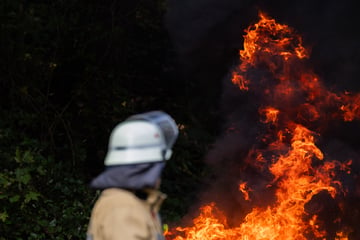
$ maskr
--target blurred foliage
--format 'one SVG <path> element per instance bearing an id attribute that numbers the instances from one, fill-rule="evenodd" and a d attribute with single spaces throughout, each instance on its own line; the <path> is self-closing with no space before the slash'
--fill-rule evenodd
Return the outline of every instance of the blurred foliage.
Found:
<path id="1" fill-rule="evenodd" d="M 201 178 L 208 173 L 201 160 L 217 130 L 213 123 L 214 113 L 202 114 L 191 111 L 192 100 L 203 96 L 187 95 L 187 90 L 197 83 L 184 84 L 179 76 L 174 78 L 177 60 L 163 24 L 163 16 L 167 6 L 165 0 L 147 1 L 104 1 L 62 0 L 46 1 L 2 0 L 0 4 L 0 156 L 1 171 L 0 176 L 0 240 L 9 239 L 84 239 L 91 208 L 98 194 L 88 188 L 88 182 L 101 171 L 110 131 L 116 124 L 131 114 L 154 109 L 161 109 L 171 114 L 182 128 L 179 140 L 175 146 L 173 159 L 169 162 L 163 183 L 163 190 L 170 196 L 162 209 L 165 221 L 175 221 L 180 219 L 196 196 L 196 192 L 201 185 Z"/>
<path id="2" fill-rule="evenodd" d="M 0 239 L 78 239 L 83 238 L 89 212 L 89 205 L 94 197 L 88 189 L 82 178 L 75 174 L 74 168 L 65 162 L 58 159 L 46 152 L 48 148 L 40 139 L 29 138 L 27 132 L 20 129 L 30 129 L 29 124 L 36 122 L 35 115 L 19 111 L 15 113 L 2 111 L 0 125 L 0 160 L 2 164 L 2 171 L 0 175 Z M 77 161 L 84 161 L 85 154 L 79 154 Z"/>

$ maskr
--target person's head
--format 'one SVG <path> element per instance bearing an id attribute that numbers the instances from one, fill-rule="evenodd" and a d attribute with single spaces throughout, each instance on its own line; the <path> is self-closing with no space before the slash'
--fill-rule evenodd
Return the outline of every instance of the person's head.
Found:
<path id="1" fill-rule="evenodd" d="M 131 116 L 124 121 L 118 124 L 113 130 L 110 136 L 108 151 L 104 163 L 107 169 L 95 179 L 91 184 L 94 188 L 102 189 L 112 187 L 119 187 L 133 189 L 139 189 L 148 187 L 152 188 L 156 188 L 166 161 L 169 160 L 172 154 L 172 148 L 178 136 L 178 129 L 174 120 L 167 114 L 161 111 L 153 111 Z"/>
<path id="2" fill-rule="evenodd" d="M 117 125 L 113 130 L 110 137 L 108 152 L 105 159 L 105 166 L 111 166 L 159 162 L 163 162 L 170 159 L 172 152 L 172 147 L 176 140 L 178 135 L 178 129 L 174 120 L 167 114 L 161 111 L 153 111 L 131 116 L 123 122 Z"/>

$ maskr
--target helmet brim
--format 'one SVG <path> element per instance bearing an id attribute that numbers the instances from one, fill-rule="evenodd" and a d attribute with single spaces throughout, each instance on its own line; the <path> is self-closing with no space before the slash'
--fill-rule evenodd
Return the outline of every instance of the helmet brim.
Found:
<path id="1" fill-rule="evenodd" d="M 169 150 L 165 152 L 161 151 L 157 146 L 153 148 L 129 148 L 118 150 L 114 150 L 108 151 L 104 162 L 105 166 L 125 165 L 138 164 L 144 163 L 159 162 L 170 159 L 171 155 L 171 150 L 169 153 Z"/>

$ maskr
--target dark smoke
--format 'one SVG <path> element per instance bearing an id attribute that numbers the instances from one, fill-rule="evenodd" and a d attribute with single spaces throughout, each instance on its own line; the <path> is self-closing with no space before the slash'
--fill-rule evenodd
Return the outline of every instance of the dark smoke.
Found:
<path id="1" fill-rule="evenodd" d="M 250 19 L 255 19 L 258 11 L 250 4 L 251 0 L 241 1 L 236 0 L 226 1 L 186 0 L 177 1 L 170 0 L 168 3 L 168 11 L 165 19 L 168 31 L 178 54 L 181 67 L 180 67 L 178 76 L 181 76 L 181 80 L 188 86 L 186 96 L 199 96 L 191 100 L 191 108 L 193 112 L 211 111 L 218 108 L 219 96 L 221 93 L 221 79 L 225 76 L 233 62 L 237 57 L 237 53 L 241 46 L 241 42 L 243 30 L 248 24 Z"/>
<path id="2" fill-rule="evenodd" d="M 293 1 L 189 0 L 168 0 L 169 9 L 166 18 L 167 27 L 178 53 L 181 64 L 180 71 L 185 81 L 193 82 L 195 86 L 191 91 L 208 99 L 213 96 L 214 103 L 209 105 L 218 107 L 219 114 L 226 117 L 222 126 L 223 132 L 205 160 L 214 170 L 214 177 L 210 179 L 211 187 L 204 192 L 202 199 L 216 201 L 223 208 L 235 225 L 250 207 L 236 187 L 240 180 L 248 181 L 253 188 L 253 203 L 258 206 L 269 204 L 273 201 L 273 189 L 265 186 L 272 178 L 267 171 L 260 171 L 245 162 L 253 149 L 262 149 L 267 147 L 262 146 L 258 138 L 263 131 L 262 126 L 258 120 L 258 107 L 261 103 L 256 93 L 244 93 L 231 83 L 229 74 L 232 67 L 238 63 L 238 50 L 242 49 L 244 29 L 258 21 L 258 10 L 263 11 L 280 23 L 289 25 L 302 35 L 305 46 L 311 49 L 309 65 L 325 84 L 327 88 L 337 92 L 347 91 L 360 92 L 360 67 L 360 29 L 357 25 L 358 9 L 355 1 L 308 1 Z M 352 174 L 338 176 L 348 190 L 347 196 L 336 200 L 342 202 L 343 209 L 334 208 L 333 200 L 325 193 L 320 194 L 306 205 L 308 213 L 320 213 L 326 225 L 335 229 L 333 220 L 340 215 L 344 220 L 343 224 L 351 226 L 355 231 L 350 239 L 360 239 L 358 227 L 360 223 L 360 162 L 359 145 L 360 125 L 357 121 L 350 123 L 340 123 L 334 122 L 330 129 L 324 132 L 320 138 L 318 146 L 326 154 L 325 158 L 341 161 L 353 160 Z M 207 103 L 201 101 L 193 104 L 195 110 L 206 111 Z M 318 205 L 325 202 L 322 207 Z"/>

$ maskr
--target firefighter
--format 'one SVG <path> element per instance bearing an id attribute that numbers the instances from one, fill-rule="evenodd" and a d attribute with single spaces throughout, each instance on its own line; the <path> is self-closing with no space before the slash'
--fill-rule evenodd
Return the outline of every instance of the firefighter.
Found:
<path id="1" fill-rule="evenodd" d="M 101 193 L 92 210 L 87 233 L 87 240 L 159 240 L 164 239 L 161 221 L 159 214 L 159 209 L 166 195 L 159 191 L 161 176 L 162 171 L 165 165 L 166 161 L 170 159 L 172 152 L 172 147 L 176 140 L 178 135 L 178 129 L 174 120 L 167 113 L 160 111 L 153 111 L 132 116 L 116 126 L 110 135 L 108 151 L 104 161 L 105 169 L 101 174 L 91 181 L 90 186 L 95 189 L 101 189 Z"/>

